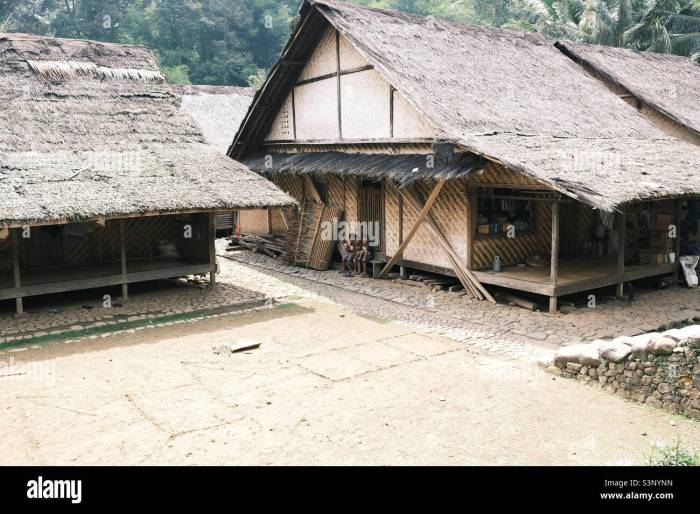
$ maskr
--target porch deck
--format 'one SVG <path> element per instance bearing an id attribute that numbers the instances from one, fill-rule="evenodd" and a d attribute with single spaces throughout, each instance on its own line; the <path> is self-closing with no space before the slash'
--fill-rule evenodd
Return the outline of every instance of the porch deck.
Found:
<path id="1" fill-rule="evenodd" d="M 0 276 L 0 300 L 48 294 L 119 285 L 125 283 L 131 283 L 171 278 L 200 273 L 208 273 L 215 270 L 216 265 L 208 263 L 194 264 L 178 259 L 160 259 L 153 261 L 137 261 L 128 263 L 126 277 L 121 276 L 121 263 L 86 266 L 77 266 L 45 270 L 23 270 L 21 277 L 21 288 L 15 288 L 13 276 Z"/>
<path id="2" fill-rule="evenodd" d="M 510 288 L 516 290 L 557 297 L 644 278 L 672 273 L 678 270 L 678 263 L 673 263 L 658 265 L 629 265 L 624 268 L 624 274 L 618 271 L 616 258 L 600 258 L 562 257 L 559 261 L 557 285 L 553 286 L 550 281 L 550 266 L 541 267 L 519 266 L 503 268 L 501 272 L 496 273 L 491 271 L 474 271 L 475 275 L 482 283 Z"/>

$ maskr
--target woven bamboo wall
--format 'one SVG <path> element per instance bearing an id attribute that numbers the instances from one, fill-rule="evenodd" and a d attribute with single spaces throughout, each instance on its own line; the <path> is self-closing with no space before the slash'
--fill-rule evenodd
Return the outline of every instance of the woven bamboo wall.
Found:
<path id="1" fill-rule="evenodd" d="M 431 210 L 432 215 L 455 251 L 464 262 L 467 256 L 467 210 L 464 184 L 464 180 L 453 180 L 446 183 Z M 449 259 L 427 227 L 423 224 L 418 230 L 404 252 L 404 259 L 448 268 L 452 267 Z M 405 238 L 418 217 L 414 211 L 406 205 L 404 211 L 403 229 Z M 421 181 L 414 186 L 416 191 L 420 192 L 423 199 L 427 199 L 434 186 L 434 182 L 426 183 Z"/>
<path id="2" fill-rule="evenodd" d="M 343 178 L 332 174 L 328 176 L 328 191 L 327 206 L 334 208 L 344 210 L 345 198 L 345 186 Z"/>
<path id="3" fill-rule="evenodd" d="M 268 234 L 270 229 L 267 209 L 251 209 L 249 210 L 241 210 L 239 216 L 239 232 L 244 234 L 259 235 Z"/>
<path id="4" fill-rule="evenodd" d="M 535 229 L 534 233 L 517 236 L 513 238 L 499 237 L 480 239 L 475 240 L 473 265 L 474 269 L 488 268 L 492 266 L 494 256 L 499 255 L 504 266 L 515 265 L 522 262 L 530 255 L 538 254 L 545 258 L 549 257 L 551 249 L 551 205 L 547 202 L 534 202 Z"/>
<path id="5" fill-rule="evenodd" d="M 358 216 L 358 206 L 359 180 L 355 177 L 344 177 L 345 188 L 345 192 L 343 209 L 345 221 L 354 222 L 359 221 Z"/>

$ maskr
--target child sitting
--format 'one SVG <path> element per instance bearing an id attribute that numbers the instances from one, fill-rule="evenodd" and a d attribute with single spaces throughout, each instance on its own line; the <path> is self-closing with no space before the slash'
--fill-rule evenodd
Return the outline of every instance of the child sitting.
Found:
<path id="1" fill-rule="evenodd" d="M 345 276 L 352 276 L 353 270 L 353 264 L 355 260 L 355 249 L 352 242 L 346 240 L 343 246 L 345 254 L 342 260 L 342 271 Z"/>

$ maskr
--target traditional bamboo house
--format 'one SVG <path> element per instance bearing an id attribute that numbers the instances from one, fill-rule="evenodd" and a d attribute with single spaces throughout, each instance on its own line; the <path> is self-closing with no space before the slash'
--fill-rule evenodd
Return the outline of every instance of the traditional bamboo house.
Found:
<path id="1" fill-rule="evenodd" d="M 181 111 L 193 118 L 202 131 L 206 142 L 222 155 L 226 154 L 230 144 L 246 114 L 255 93 L 255 88 L 224 86 L 197 85 L 173 85 L 173 89 L 182 95 Z M 247 209 L 242 211 L 230 211 L 218 213 L 216 217 L 216 228 L 217 234 L 231 234 L 241 217 L 245 220 L 259 218 L 259 212 L 267 213 L 267 209 Z"/>
<path id="2" fill-rule="evenodd" d="M 128 294 L 128 283 L 206 273 L 215 279 L 214 216 L 216 211 L 290 205 L 295 201 L 257 173 L 209 148 L 193 120 L 179 111 L 180 97 L 166 84 L 152 53 L 144 48 L 87 41 L 55 39 L 21 34 L 0 34 L 0 233 L 0 300 L 15 299 L 18 312 L 22 312 L 24 297 L 120 285 L 125 298 Z"/>
<path id="3" fill-rule="evenodd" d="M 678 139 L 700 145 L 700 67 L 687 57 L 639 51 L 622 48 L 574 43 L 567 41 L 560 41 L 556 45 L 563 53 L 582 66 L 590 74 L 603 82 L 613 92 L 638 110 L 658 127 Z"/>
<path id="4" fill-rule="evenodd" d="M 490 298 L 484 283 L 549 297 L 550 310 L 555 312 L 559 296 L 615 285 L 621 295 L 624 282 L 676 272 L 679 241 L 671 227 L 680 223 L 684 197 L 700 193 L 700 150 L 665 134 L 538 35 L 461 24 L 381 9 L 374 9 L 328 0 L 304 2 L 299 24 L 255 99 L 228 153 L 268 177 L 302 203 L 301 221 L 289 221 L 294 212 L 275 211 L 269 226 L 274 230 L 309 230 L 304 218 L 319 203 L 330 206 L 348 222 L 379 222 L 381 229 L 376 253 L 389 260 L 383 272 L 393 265 L 457 276 L 473 296 Z"/>

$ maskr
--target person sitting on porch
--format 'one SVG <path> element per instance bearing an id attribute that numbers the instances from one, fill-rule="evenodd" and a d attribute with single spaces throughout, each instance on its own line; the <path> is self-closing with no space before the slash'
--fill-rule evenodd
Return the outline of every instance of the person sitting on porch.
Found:
<path id="1" fill-rule="evenodd" d="M 368 275 L 367 271 L 368 263 L 371 259 L 371 251 L 368 240 L 364 239 L 361 246 L 358 246 L 358 250 L 357 255 L 355 262 L 356 272 L 359 274 Z"/>
<path id="2" fill-rule="evenodd" d="M 342 260 L 342 271 L 345 276 L 352 276 L 353 270 L 353 264 L 355 260 L 355 249 L 352 242 L 346 240 L 343 245 L 344 253 Z"/>

